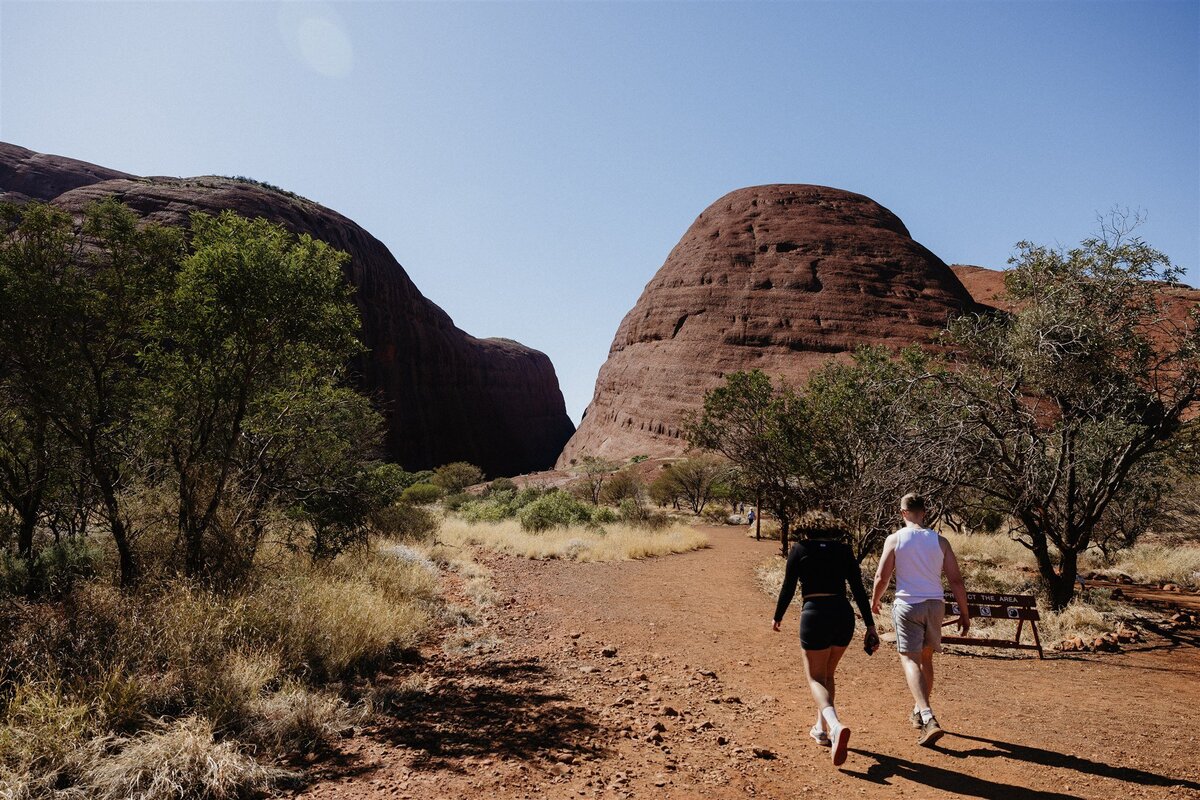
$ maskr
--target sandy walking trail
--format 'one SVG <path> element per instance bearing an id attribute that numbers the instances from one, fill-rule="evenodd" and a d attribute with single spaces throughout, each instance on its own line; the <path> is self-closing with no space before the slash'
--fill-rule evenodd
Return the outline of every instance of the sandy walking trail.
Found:
<path id="1" fill-rule="evenodd" d="M 307 798 L 739 798 L 954 797 L 1036 800 L 1083 798 L 1200 798 L 1200 649 L 1193 643 L 1159 639 L 1117 655 L 1057 654 L 1045 660 L 989 654 L 940 656 L 933 706 L 948 733 L 936 749 L 919 748 L 907 719 L 911 704 L 891 645 L 867 658 L 857 639 L 838 672 L 838 713 L 853 730 L 848 761 L 838 770 L 806 734 L 815 714 L 804 680 L 797 637 L 798 607 L 792 606 L 780 634 L 770 631 L 773 602 L 754 584 L 754 567 L 770 557 L 778 543 L 749 540 L 742 529 L 712 528 L 707 550 L 638 562 L 582 564 L 485 555 L 500 601 L 484 621 L 499 644 L 493 652 L 466 657 L 437 655 L 412 669 L 428 680 L 427 691 L 397 701 L 391 720 L 342 743 L 337 754 L 318 765 L 319 781 L 302 794 Z"/>

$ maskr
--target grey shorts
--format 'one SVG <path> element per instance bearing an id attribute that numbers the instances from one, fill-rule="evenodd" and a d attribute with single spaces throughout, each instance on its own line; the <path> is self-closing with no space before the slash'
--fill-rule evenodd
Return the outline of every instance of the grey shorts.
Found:
<path id="1" fill-rule="evenodd" d="M 894 602 L 892 612 L 896 635 L 896 644 L 898 652 L 908 654 L 918 654 L 925 648 L 930 647 L 936 652 L 941 652 L 941 628 L 945 613 L 945 603 L 943 599 L 923 601 L 912 605 L 900 600 Z"/>

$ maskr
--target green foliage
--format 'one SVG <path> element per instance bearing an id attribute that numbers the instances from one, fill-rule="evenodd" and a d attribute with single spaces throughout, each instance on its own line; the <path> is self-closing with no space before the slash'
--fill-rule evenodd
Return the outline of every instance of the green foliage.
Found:
<path id="1" fill-rule="evenodd" d="M 632 469 L 623 469 L 612 475 L 602 486 L 600 496 L 602 502 L 612 505 L 619 505 L 628 498 L 640 503 L 644 493 L 644 487 L 638 475 Z"/>
<path id="2" fill-rule="evenodd" d="M 484 480 L 484 475 L 481 469 L 466 462 L 454 462 L 436 468 L 431 482 L 440 487 L 447 493 L 457 493 Z"/>
<path id="3" fill-rule="evenodd" d="M 528 531 L 543 531 L 555 527 L 564 527 L 574 524 L 586 524 L 592 521 L 592 507 L 576 499 L 569 494 L 558 489 L 535 499 L 521 509 L 518 515 L 522 528 Z"/>
<path id="4" fill-rule="evenodd" d="M 370 517 L 370 522 L 376 533 L 387 538 L 408 541 L 424 541 L 433 537 L 439 526 L 439 520 L 434 513 L 421 506 L 404 503 L 396 503 L 374 511 Z"/>
<path id="5" fill-rule="evenodd" d="M 959 474 L 942 427 L 926 424 L 933 387 L 923 377 L 929 367 L 927 357 L 914 347 L 893 356 L 879 347 L 858 350 L 849 363 L 833 361 L 811 375 L 807 384 L 798 391 L 785 386 L 777 389 L 763 373 L 738 373 L 727 377 L 727 384 L 707 394 L 704 411 L 689 425 L 689 436 L 695 445 L 723 454 L 737 471 L 716 474 L 718 464 L 680 463 L 671 468 L 678 483 L 673 496 L 690 498 L 694 509 L 715 491 L 704 482 L 739 484 L 745 493 L 762 494 L 763 506 L 780 519 L 782 548 L 786 549 L 790 524 L 800 512 L 824 508 L 846 521 L 854 532 L 855 554 L 860 560 L 875 549 L 894 525 L 896 500 L 907 491 L 919 490 L 937 501 L 951 493 Z M 671 494 L 664 481 L 660 495 Z"/>
<path id="6" fill-rule="evenodd" d="M 469 504 L 475 502 L 477 498 L 472 494 L 465 492 L 459 492 L 447 495 L 443 497 L 442 502 L 443 507 L 448 511 L 458 511 Z"/>
<path id="7" fill-rule="evenodd" d="M 515 495 L 519 488 L 515 482 L 511 479 L 506 477 L 500 477 L 491 481 L 485 491 L 486 496 L 501 492 L 510 492 Z"/>
<path id="8" fill-rule="evenodd" d="M 489 490 L 484 497 L 475 499 L 462 505 L 459 511 L 463 518 L 469 522 L 494 522 L 514 517 L 524 508 L 545 494 L 534 486 L 517 491 L 514 484 L 512 489 Z"/>
<path id="9" fill-rule="evenodd" d="M 48 525 L 56 536 L 80 534 L 98 512 L 116 544 L 122 583 L 131 586 L 138 574 L 128 502 L 133 486 L 169 486 L 173 491 L 183 571 L 192 576 L 223 580 L 253 560 L 270 507 L 298 509 L 316 527 L 321 551 L 359 535 L 365 514 L 396 496 L 398 475 L 378 473 L 369 464 L 382 421 L 365 400 L 341 385 L 344 363 L 361 348 L 356 339 L 358 320 L 341 272 L 346 256 L 306 236 L 295 237 L 279 225 L 226 213 L 193 216 L 188 239 L 179 229 L 143 222 L 115 200 L 104 200 L 88 206 L 78 227 L 70 216 L 42 204 L 0 207 L 0 498 L 17 512 L 17 551 L 33 563 L 35 528 Z"/>
<path id="10" fill-rule="evenodd" d="M 693 457 L 683 459 L 666 466 L 656 480 L 657 486 L 656 493 L 659 499 L 671 502 L 678 498 L 686 501 L 694 513 L 702 514 L 705 507 L 724 486 L 729 479 L 730 469 L 728 462 L 710 457 Z"/>
<path id="11" fill-rule="evenodd" d="M 1180 274 L 1167 257 L 1133 236 L 1127 219 L 1115 215 L 1100 235 L 1066 251 L 1022 242 L 1005 278 L 1006 292 L 1018 309 L 1012 314 L 968 315 L 951 324 L 944 342 L 957 352 L 955 368 L 937 374 L 939 404 L 929 425 L 957 431 L 956 451 L 971 456 L 962 460 L 961 482 L 973 495 L 1003 509 L 1015 522 L 1017 539 L 1031 549 L 1055 610 L 1065 608 L 1073 596 L 1079 555 L 1098 540 L 1118 543 L 1141 526 L 1119 531 L 1112 517 L 1137 514 L 1137 507 L 1156 506 L 1158 490 L 1148 483 L 1159 470 L 1152 466 L 1169 448 L 1191 406 L 1200 396 L 1200 330 L 1194 313 L 1187 321 L 1172 320 L 1164 307 L 1163 287 Z"/>
<path id="12" fill-rule="evenodd" d="M 589 499 L 594 506 L 601 502 L 601 493 L 605 483 L 620 466 L 617 462 L 611 460 L 589 455 L 585 455 L 579 460 L 578 464 L 572 467 L 572 471 L 581 478 L 579 484 L 581 493 Z"/>
<path id="13" fill-rule="evenodd" d="M 781 550 L 786 553 L 789 527 L 792 520 L 805 510 L 815 505 L 816 491 L 814 486 L 800 477 L 799 471 L 809 447 L 806 430 L 801 423 L 804 417 L 801 399 L 787 386 L 776 388 L 763 372 L 755 371 L 727 374 L 725 385 L 706 393 L 703 410 L 686 421 L 685 431 L 691 446 L 720 454 L 738 468 L 744 482 L 763 496 L 763 503 L 781 522 Z"/>
<path id="14" fill-rule="evenodd" d="M 347 256 L 306 235 L 295 237 L 280 225 L 223 212 L 218 215 L 194 214 L 191 221 L 191 252 L 181 261 L 171 290 L 146 321 L 151 343 L 142 354 L 151 376 L 145 387 L 144 419 L 161 462 L 179 488 L 179 526 L 187 575 L 201 575 L 206 570 L 205 547 L 225 495 L 240 470 L 258 456 L 258 448 L 242 453 L 246 430 L 255 427 L 257 413 L 277 438 L 311 440 L 312 431 L 288 429 L 278 423 L 309 403 L 338 407 L 345 424 L 355 425 L 354 412 L 372 416 L 369 408 L 347 408 L 349 396 L 339 396 L 337 378 L 349 356 L 362 348 L 355 336 L 359 323 L 341 272 Z M 356 491 L 343 491 L 346 482 L 364 480 L 356 468 L 343 468 L 333 484 L 320 480 L 304 500 L 326 541 L 323 550 L 358 526 L 365 514 Z M 325 457 L 342 461 L 349 444 L 344 430 L 326 427 L 321 444 L 333 449 Z M 285 446 L 275 439 L 268 446 Z"/>
<path id="15" fill-rule="evenodd" d="M 184 246 L 180 231 L 156 225 L 141 225 L 129 209 L 110 199 L 88 205 L 78 227 L 69 215 L 45 204 L 0 205 L 0 395 L 9 409 L 0 424 L 0 475 L 4 495 L 22 514 L 26 527 L 19 547 L 31 558 L 30 526 L 42 510 L 39 486 L 55 492 L 84 473 L 95 490 L 118 552 L 122 583 L 134 582 L 136 569 L 122 497 L 135 475 L 139 445 L 145 438 L 135 419 L 144 391 L 142 354 L 149 343 L 146 324 L 162 305 Z M 38 455 L 44 440 L 55 445 L 52 463 Z M 61 455 L 63 446 L 71 449 L 71 457 Z"/>
<path id="16" fill-rule="evenodd" d="M 401 495 L 401 502 L 418 505 L 425 505 L 436 503 L 443 495 L 443 491 L 441 487 L 428 483 L 418 483 L 410 486 L 403 491 Z"/>

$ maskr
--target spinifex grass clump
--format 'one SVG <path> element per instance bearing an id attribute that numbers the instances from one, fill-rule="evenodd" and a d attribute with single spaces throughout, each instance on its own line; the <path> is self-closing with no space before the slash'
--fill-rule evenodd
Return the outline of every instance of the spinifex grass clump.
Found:
<path id="1" fill-rule="evenodd" d="M 7 599 L 0 613 L 0 724 L 0 795 L 27 797 L 240 797 L 270 784 L 285 773 L 262 765 L 267 758 L 314 749 L 363 714 L 335 691 L 334 682 L 372 673 L 427 636 L 438 610 L 437 575 L 429 563 L 396 557 L 385 551 L 346 554 L 323 564 L 293 557 L 239 591 L 213 592 L 179 580 L 131 595 L 94 580 L 77 585 L 58 603 Z"/>
<path id="2" fill-rule="evenodd" d="M 606 524 L 602 527 L 577 525 L 553 527 L 540 531 L 528 531 L 516 520 L 472 524 L 450 518 L 444 524 L 438 538 L 447 543 L 480 545 L 496 551 L 535 559 L 562 559 L 586 562 L 631 560 L 699 549 L 707 546 L 708 540 L 703 532 L 682 524 L 654 530 L 625 523 Z"/>

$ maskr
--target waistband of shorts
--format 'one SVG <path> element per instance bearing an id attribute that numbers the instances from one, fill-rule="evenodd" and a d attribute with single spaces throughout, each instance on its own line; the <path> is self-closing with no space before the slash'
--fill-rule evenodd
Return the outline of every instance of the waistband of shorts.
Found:
<path id="1" fill-rule="evenodd" d="M 821 595 L 813 597 L 803 597 L 801 601 L 805 604 L 810 603 L 818 603 L 824 601 L 837 601 L 839 600 L 848 602 L 847 598 L 843 595 L 833 594 Z"/>
<path id="2" fill-rule="evenodd" d="M 936 598 L 913 599 L 901 598 L 895 598 L 893 602 L 893 606 L 902 605 L 913 607 L 929 602 L 945 603 L 944 597 L 938 597 Z"/>

